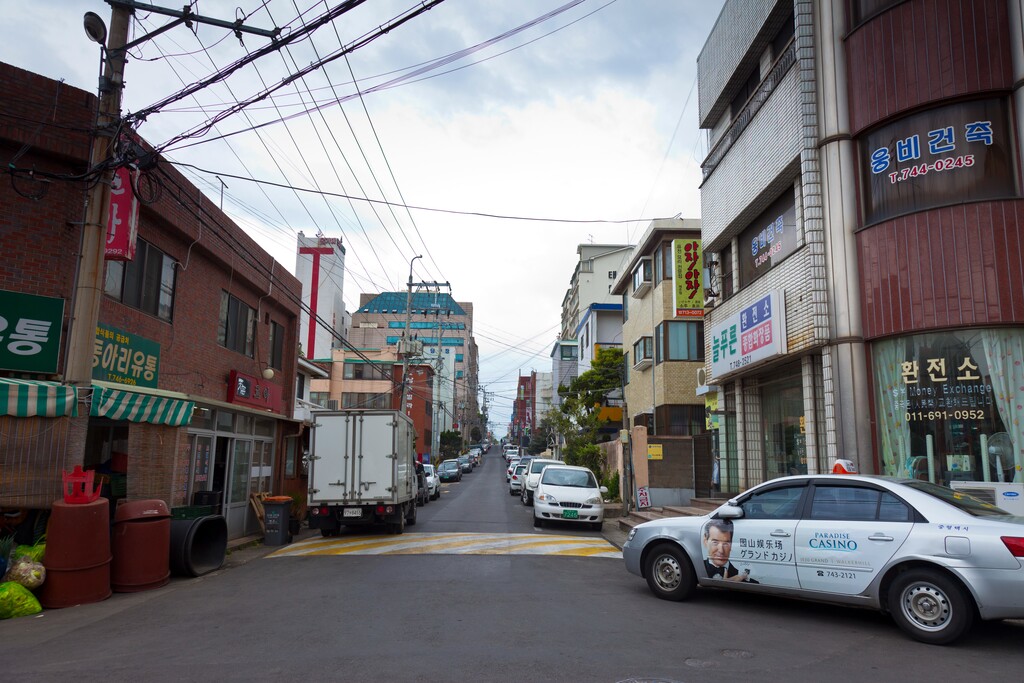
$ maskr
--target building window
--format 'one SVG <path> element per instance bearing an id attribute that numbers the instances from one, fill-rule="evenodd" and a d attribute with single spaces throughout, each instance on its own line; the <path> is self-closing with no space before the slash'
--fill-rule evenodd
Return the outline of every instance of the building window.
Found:
<path id="1" fill-rule="evenodd" d="M 280 370 L 283 368 L 284 332 L 284 326 L 272 321 L 270 324 L 270 356 L 269 363 L 270 367 Z"/>
<path id="2" fill-rule="evenodd" d="M 719 254 L 719 268 L 720 290 L 721 296 L 723 300 L 731 298 L 735 293 L 733 279 L 733 254 L 732 243 L 725 246 Z"/>
<path id="3" fill-rule="evenodd" d="M 752 72 L 746 81 L 740 88 L 731 103 L 731 115 L 734 120 L 745 106 L 747 102 L 757 89 L 761 81 L 760 74 L 759 65 L 755 65 Z"/>
<path id="4" fill-rule="evenodd" d="M 255 325 L 255 310 L 235 297 L 222 290 L 218 334 L 218 342 L 223 346 L 252 358 L 254 347 Z"/>
<path id="5" fill-rule="evenodd" d="M 696 435 L 704 432 L 705 422 L 705 409 L 703 405 L 674 405 L 663 405 L 655 407 L 654 425 L 657 431 L 657 435 L 686 436 Z"/>
<path id="6" fill-rule="evenodd" d="M 115 261 L 108 261 L 105 283 L 105 293 L 126 305 L 143 311 L 166 321 L 171 321 L 175 283 L 174 259 L 142 239 L 138 239 L 135 259 L 127 262 Z"/>
<path id="7" fill-rule="evenodd" d="M 632 291 L 635 296 L 641 296 L 651 284 L 653 267 L 651 258 L 645 256 L 636 266 L 632 274 Z"/>
<path id="8" fill-rule="evenodd" d="M 296 397 L 299 399 L 304 399 L 305 389 L 305 376 L 301 373 L 296 373 Z"/>
<path id="9" fill-rule="evenodd" d="M 623 292 L 622 297 L 622 302 L 623 322 L 628 321 L 629 317 L 629 310 L 628 303 L 629 295 Z"/>
<path id="10" fill-rule="evenodd" d="M 633 352 L 634 362 L 638 365 L 645 361 L 650 362 L 653 356 L 653 339 L 649 336 L 645 336 L 636 341 L 633 346 Z"/>
<path id="11" fill-rule="evenodd" d="M 317 392 L 311 391 L 310 394 L 309 402 L 318 405 L 322 407 L 326 407 L 329 399 L 329 392 Z"/>
<path id="12" fill-rule="evenodd" d="M 665 321 L 657 326 L 655 330 L 655 362 L 660 363 L 664 361 L 704 361 L 704 322 L 676 321 Z"/>
<path id="13" fill-rule="evenodd" d="M 347 380 L 385 380 L 389 379 L 385 369 L 378 364 L 370 363 L 344 362 L 343 378 Z"/>
<path id="14" fill-rule="evenodd" d="M 576 348 L 575 346 L 562 346 L 560 350 L 561 360 L 577 360 Z"/>
<path id="15" fill-rule="evenodd" d="M 342 394 L 342 409 L 391 409 L 392 397 L 390 393 L 360 393 L 351 392 Z"/>

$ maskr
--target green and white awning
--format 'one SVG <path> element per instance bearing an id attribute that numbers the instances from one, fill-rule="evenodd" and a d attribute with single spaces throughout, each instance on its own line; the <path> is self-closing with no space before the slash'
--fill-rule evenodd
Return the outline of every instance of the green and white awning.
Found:
<path id="1" fill-rule="evenodd" d="M 8 378 L 0 378 L 0 416 L 27 417 L 46 417 L 77 416 L 77 392 L 75 387 L 54 382 Z"/>
<path id="2" fill-rule="evenodd" d="M 123 420 L 173 426 L 186 426 L 190 423 L 195 403 L 175 396 L 161 395 L 171 393 L 152 390 L 129 390 L 107 386 L 94 381 L 90 415 L 94 417 L 104 417 L 115 420 Z"/>

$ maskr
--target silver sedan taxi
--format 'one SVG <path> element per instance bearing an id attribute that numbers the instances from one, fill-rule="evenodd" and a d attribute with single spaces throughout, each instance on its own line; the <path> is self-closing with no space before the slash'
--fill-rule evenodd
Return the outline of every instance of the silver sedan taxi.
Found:
<path id="1" fill-rule="evenodd" d="M 1024 617 L 1024 517 L 1016 517 L 999 508 L 952 489 L 922 481 L 851 475 L 791 476 L 772 480 L 745 492 L 708 515 L 655 520 L 638 525 L 630 533 L 622 550 L 627 571 L 645 578 L 651 591 L 659 598 L 684 601 L 698 586 L 758 592 L 886 611 L 910 637 L 926 643 L 949 644 L 967 632 L 974 621 Z"/>

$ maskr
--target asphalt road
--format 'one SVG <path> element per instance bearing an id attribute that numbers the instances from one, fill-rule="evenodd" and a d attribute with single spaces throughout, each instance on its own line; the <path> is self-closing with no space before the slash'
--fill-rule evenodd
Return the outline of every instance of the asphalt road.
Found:
<path id="1" fill-rule="evenodd" d="M 773 599 L 702 591 L 687 604 L 659 601 L 615 559 L 526 555 L 268 556 L 258 551 L 252 560 L 198 579 L 178 579 L 157 591 L 119 595 L 101 603 L 45 612 L 42 616 L 0 622 L 0 648 L 6 681 L 578 681 L 609 682 L 632 681 L 913 681 L 930 680 L 1019 681 L 1024 667 L 1024 622 L 984 624 L 959 646 L 941 648 L 909 641 L 886 617 L 875 613 Z M 441 499 L 419 509 L 419 522 L 402 536 L 430 533 L 573 535 L 597 539 L 599 534 L 563 527 L 534 532 L 529 510 L 508 494 L 499 457 L 493 448 L 482 468 L 445 488 Z"/>

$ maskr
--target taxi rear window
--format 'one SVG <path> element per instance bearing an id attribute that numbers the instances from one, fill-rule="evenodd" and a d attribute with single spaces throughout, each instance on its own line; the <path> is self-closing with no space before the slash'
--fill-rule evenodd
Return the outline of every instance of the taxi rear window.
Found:
<path id="1" fill-rule="evenodd" d="M 1012 514 L 996 506 L 981 500 L 965 492 L 955 490 L 928 482 L 918 481 L 909 481 L 902 484 L 908 487 L 923 492 L 951 505 L 966 513 L 976 517 L 1001 517 L 1012 516 Z"/>

